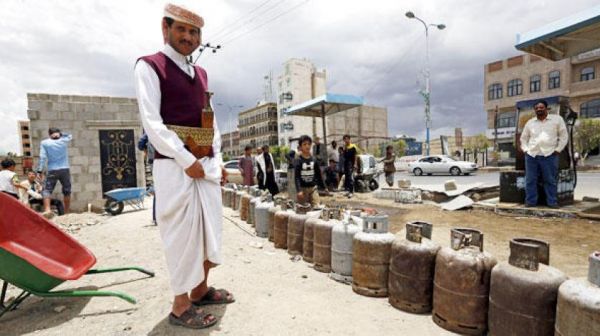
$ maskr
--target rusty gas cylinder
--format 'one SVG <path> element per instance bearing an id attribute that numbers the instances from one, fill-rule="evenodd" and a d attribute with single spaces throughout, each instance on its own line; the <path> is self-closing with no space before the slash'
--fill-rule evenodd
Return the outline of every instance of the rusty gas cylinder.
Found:
<path id="1" fill-rule="evenodd" d="M 394 241 L 394 235 L 388 232 L 389 223 L 387 215 L 370 215 L 363 218 L 363 223 L 362 232 L 358 232 L 353 239 L 353 250 L 352 285 L 353 291 L 361 295 L 376 297 L 388 297 L 388 279 L 391 249 L 392 242 Z"/>
<path id="2" fill-rule="evenodd" d="M 281 204 L 284 202 L 282 198 L 276 197 L 273 201 L 273 206 L 270 207 L 268 211 L 267 235 L 269 241 L 273 242 L 274 240 L 274 231 L 275 215 L 277 212 L 282 210 Z"/>
<path id="3" fill-rule="evenodd" d="M 308 218 L 307 213 L 311 208 L 310 204 L 296 204 L 296 209 L 295 213 L 291 214 L 288 221 L 287 236 L 287 243 L 288 253 L 292 255 L 302 255 L 303 250 L 303 246 L 304 228 L 305 222 Z"/>
<path id="4" fill-rule="evenodd" d="M 558 291 L 559 286 L 567 279 L 564 273 L 555 268 L 549 266 L 549 246 L 547 242 L 525 238 L 515 238 L 510 241 L 510 256 L 508 262 L 500 263 L 493 268 L 491 275 L 488 318 L 489 334 L 494 335 L 534 336 L 553 335 Z"/>
<path id="5" fill-rule="evenodd" d="M 239 213 L 241 206 L 241 201 L 243 196 L 247 194 L 244 189 L 240 189 L 235 192 L 234 200 L 232 209 L 238 211 Z"/>
<path id="6" fill-rule="evenodd" d="M 313 255 L 314 269 L 320 272 L 328 273 L 331 272 L 331 241 L 332 227 L 337 224 L 341 215 L 341 209 L 329 208 L 325 208 L 322 213 L 321 220 L 314 223 L 313 232 Z"/>
<path id="7" fill-rule="evenodd" d="M 231 207 L 231 200 L 233 189 L 227 186 L 226 186 L 224 187 L 223 188 L 223 195 L 222 202 L 224 207 Z"/>
<path id="8" fill-rule="evenodd" d="M 432 224 L 424 222 L 408 222 L 406 226 L 406 232 L 405 239 L 396 239 L 392 245 L 388 285 L 389 295 L 389 302 L 394 308 L 413 313 L 427 313 L 432 310 L 433 284 L 435 269 L 435 260 L 440 247 L 437 243 L 431 242 Z"/>
<path id="9" fill-rule="evenodd" d="M 483 335 L 487 329 L 488 300 L 491 270 L 497 263 L 496 259 L 488 253 L 483 251 L 483 235 L 479 230 L 459 228 L 451 230 L 451 247 L 442 248 L 437 252 L 434 281 L 432 318 L 435 323 L 446 330 L 468 335 Z"/>
<path id="10" fill-rule="evenodd" d="M 322 219 L 320 218 L 323 210 L 319 210 L 317 211 L 313 211 L 309 215 L 304 225 L 303 246 L 303 250 L 302 257 L 303 255 L 303 260 L 309 263 L 313 263 L 313 252 L 314 246 L 313 248 L 314 234 L 314 225 Z"/>
<path id="11" fill-rule="evenodd" d="M 264 196 L 261 200 L 256 206 L 255 213 L 255 226 L 256 236 L 264 238 L 268 237 L 269 212 L 270 208 L 274 206 L 274 204 L 272 200 L 272 196 L 269 194 Z"/>
<path id="12" fill-rule="evenodd" d="M 555 335 L 560 336 L 595 336 L 600 335 L 600 252 L 596 251 L 589 256 L 589 266 L 587 278 L 570 279 L 566 281 L 559 287 L 555 331 Z"/>
<path id="13" fill-rule="evenodd" d="M 283 249 L 287 249 L 287 232 L 289 217 L 294 213 L 291 209 L 293 206 L 293 204 L 287 204 L 282 204 L 282 209 L 275 214 L 274 231 L 274 244 L 275 248 Z"/>
<path id="14" fill-rule="evenodd" d="M 241 198 L 241 202 L 239 211 L 240 215 L 240 219 L 243 221 L 247 221 L 248 219 L 250 202 L 253 196 L 248 193 L 244 193 Z"/>
<path id="15" fill-rule="evenodd" d="M 354 234 L 360 232 L 362 225 L 361 214 L 361 210 L 349 210 L 341 221 L 332 227 L 331 258 L 331 270 L 330 277 L 335 280 L 347 284 L 352 284 L 352 251 Z"/>

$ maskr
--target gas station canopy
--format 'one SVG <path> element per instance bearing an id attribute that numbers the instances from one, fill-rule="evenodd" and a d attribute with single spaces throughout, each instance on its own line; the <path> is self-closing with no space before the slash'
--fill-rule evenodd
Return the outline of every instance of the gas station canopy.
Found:
<path id="1" fill-rule="evenodd" d="M 518 34 L 515 47 L 519 50 L 555 61 L 563 59 L 600 48 L 600 5 L 587 10 L 551 23 L 541 27 L 522 34 Z"/>
<path id="2" fill-rule="evenodd" d="M 323 95 L 291 107 L 287 110 L 287 114 L 292 115 L 312 117 L 322 117 L 347 110 L 359 106 L 363 105 L 363 98 L 359 96 L 338 94 L 327 93 Z"/>

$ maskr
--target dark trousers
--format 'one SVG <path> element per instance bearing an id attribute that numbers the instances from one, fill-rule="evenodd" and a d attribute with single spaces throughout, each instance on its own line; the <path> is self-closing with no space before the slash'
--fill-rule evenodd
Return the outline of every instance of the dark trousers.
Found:
<path id="1" fill-rule="evenodd" d="M 279 192 L 278 186 L 275 180 L 274 173 L 267 173 L 266 181 L 265 185 L 266 189 L 268 189 L 271 195 L 274 196 L 278 194 Z"/>
<path id="2" fill-rule="evenodd" d="M 352 166 L 347 165 L 344 170 L 345 179 L 344 184 L 344 189 L 348 192 L 353 193 L 354 189 L 353 172 Z"/>
<path id="3" fill-rule="evenodd" d="M 64 207 L 62 201 L 61 201 L 57 199 L 51 199 L 50 202 L 51 206 L 57 207 L 56 208 L 59 216 L 60 215 L 64 215 Z M 30 205 L 43 205 L 43 200 L 41 199 L 30 199 L 29 202 Z"/>
<path id="4" fill-rule="evenodd" d="M 526 205 L 537 205 L 538 201 L 538 178 L 542 178 L 546 200 L 548 206 L 554 206 L 558 205 L 557 200 L 557 188 L 558 168 L 559 156 L 554 154 L 547 157 L 541 156 L 532 157 L 526 153 L 525 167 L 526 171 Z"/>

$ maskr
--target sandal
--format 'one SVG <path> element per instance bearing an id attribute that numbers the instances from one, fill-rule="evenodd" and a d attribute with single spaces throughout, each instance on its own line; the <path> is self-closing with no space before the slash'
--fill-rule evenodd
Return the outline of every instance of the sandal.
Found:
<path id="1" fill-rule="evenodd" d="M 219 304 L 227 304 L 235 302 L 235 300 L 231 294 L 231 293 L 224 289 L 216 289 L 213 287 L 209 287 L 209 289 L 205 295 L 201 299 L 191 302 L 195 306 L 201 306 Z M 220 298 L 216 298 L 216 293 L 220 294 Z"/>
<path id="2" fill-rule="evenodd" d="M 217 318 L 211 314 L 202 311 L 200 312 L 192 305 L 178 317 L 172 313 L 169 314 L 169 322 L 171 325 L 180 326 L 187 328 L 194 329 L 201 329 L 210 327 L 217 323 Z M 212 317 L 212 320 L 209 318 Z"/>

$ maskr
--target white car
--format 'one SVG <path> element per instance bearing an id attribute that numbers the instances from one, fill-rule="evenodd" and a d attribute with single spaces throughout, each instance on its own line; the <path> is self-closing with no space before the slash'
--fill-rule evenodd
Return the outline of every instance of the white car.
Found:
<path id="1" fill-rule="evenodd" d="M 429 175 L 434 174 L 449 174 L 456 176 L 463 174 L 468 175 L 478 170 L 477 164 L 470 162 L 462 161 L 458 161 L 450 157 L 443 155 L 434 155 L 432 156 L 427 156 L 408 164 L 409 171 L 418 176 L 425 174 Z"/>

